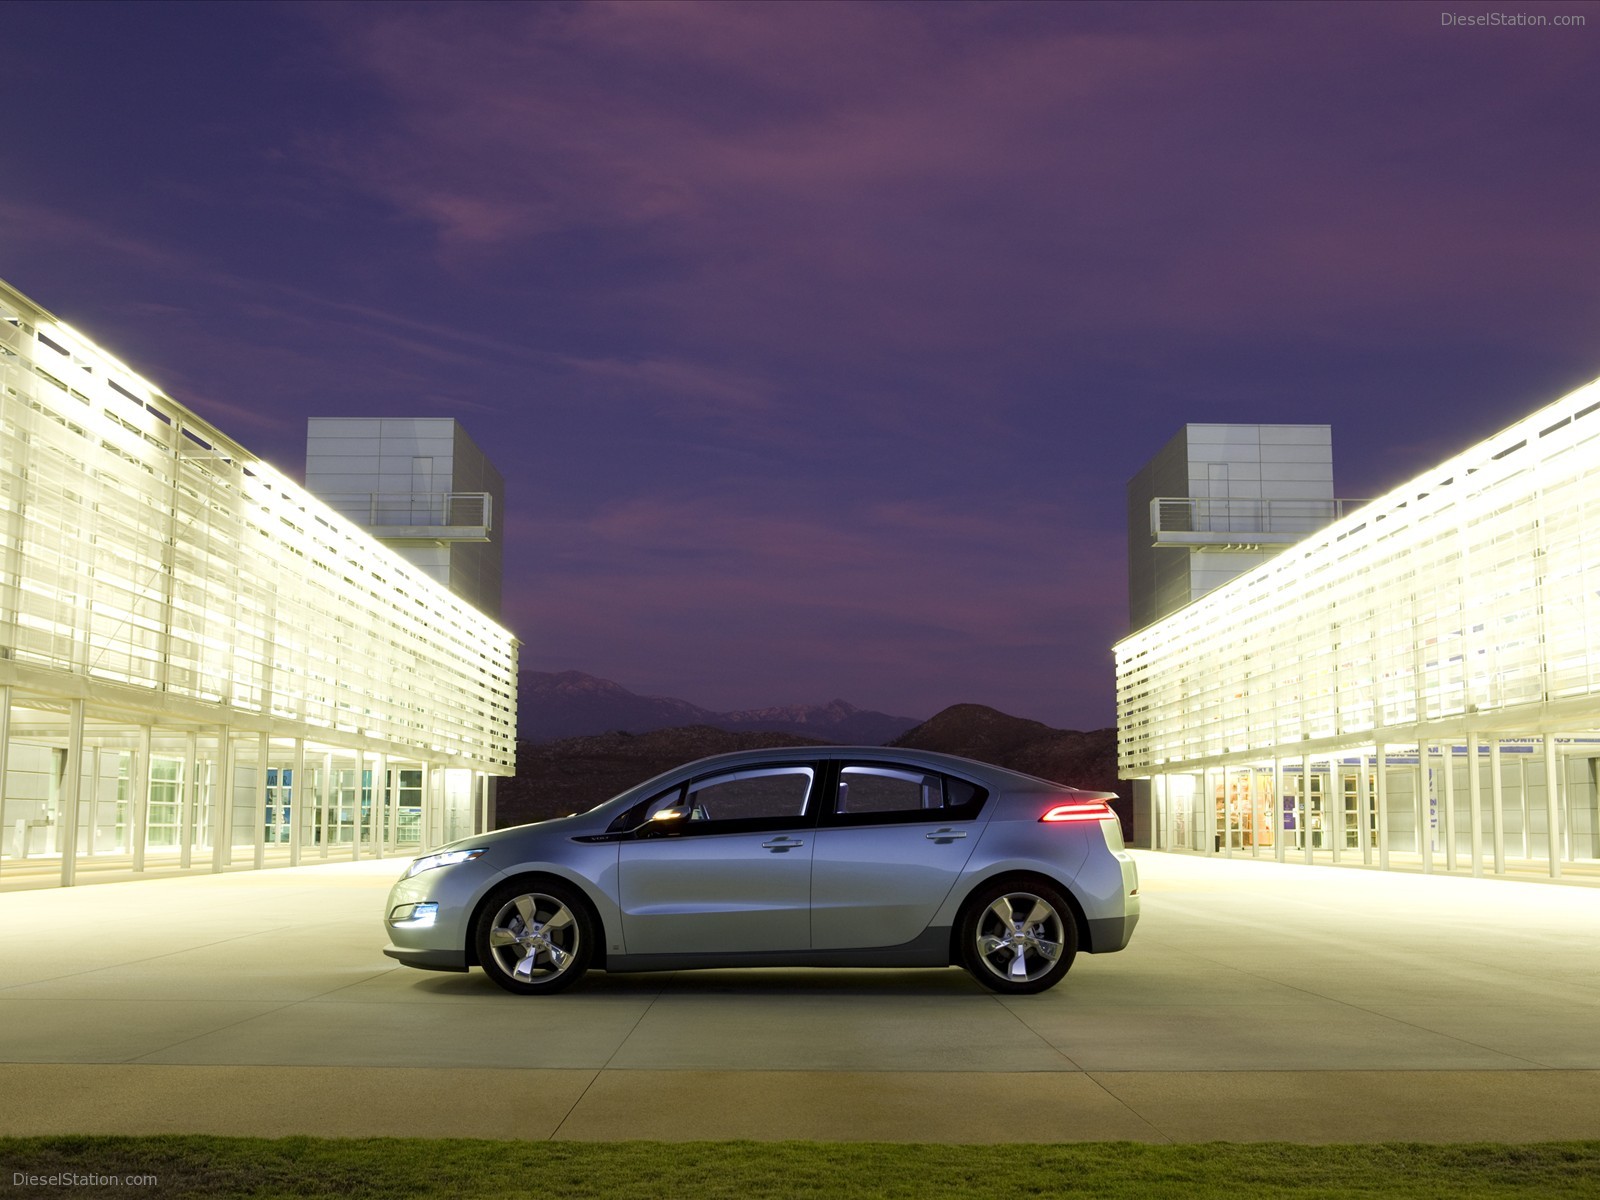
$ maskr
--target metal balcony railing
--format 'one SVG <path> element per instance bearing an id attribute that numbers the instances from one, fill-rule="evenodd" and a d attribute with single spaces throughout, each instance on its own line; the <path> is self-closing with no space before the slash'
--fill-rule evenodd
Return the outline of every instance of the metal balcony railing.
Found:
<path id="1" fill-rule="evenodd" d="M 1287 546 L 1367 503 L 1358 499 L 1334 499 L 1314 500 L 1177 497 L 1159 497 L 1151 501 L 1151 528 L 1155 547 L 1238 546 Z"/>
<path id="2" fill-rule="evenodd" d="M 486 540 L 493 526 L 492 495 L 484 492 L 451 492 L 447 493 L 324 493 L 320 498 L 350 520 L 366 528 L 378 537 L 430 537 L 445 540 Z"/>

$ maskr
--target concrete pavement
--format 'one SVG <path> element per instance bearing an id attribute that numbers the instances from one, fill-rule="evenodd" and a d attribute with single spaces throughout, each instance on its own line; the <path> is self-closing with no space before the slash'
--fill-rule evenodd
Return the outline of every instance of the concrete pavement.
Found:
<path id="1" fill-rule="evenodd" d="M 417 973 L 383 958 L 379 913 L 399 860 L 0 894 L 0 1134 L 67 1132 L 474 1136 L 547 1139 L 814 1139 L 976 1142 L 1101 1140 L 1504 1141 L 1600 1138 L 1600 890 L 1141 853 L 1145 917 L 1127 952 L 1080 958 L 1064 983 L 1041 997 L 998 998 L 956 971 L 728 971 L 591 977 L 566 994 L 529 1000 L 503 994 L 482 976 Z"/>

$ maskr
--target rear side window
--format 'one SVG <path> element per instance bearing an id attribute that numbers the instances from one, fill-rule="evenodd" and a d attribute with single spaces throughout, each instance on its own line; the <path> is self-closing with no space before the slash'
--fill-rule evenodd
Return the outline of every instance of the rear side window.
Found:
<path id="1" fill-rule="evenodd" d="M 936 773 L 885 764 L 857 763 L 840 766 L 830 822 L 836 824 L 865 824 L 970 819 L 980 810 L 987 793 L 970 782 Z"/>
<path id="2" fill-rule="evenodd" d="M 844 767 L 840 774 L 836 812 L 843 814 L 919 811 L 943 808 L 943 783 L 940 776 L 878 767 Z"/>
<path id="3" fill-rule="evenodd" d="M 953 810 L 970 810 L 974 812 L 980 807 L 985 796 L 984 791 L 975 785 L 961 779 L 945 778 L 946 807 Z"/>

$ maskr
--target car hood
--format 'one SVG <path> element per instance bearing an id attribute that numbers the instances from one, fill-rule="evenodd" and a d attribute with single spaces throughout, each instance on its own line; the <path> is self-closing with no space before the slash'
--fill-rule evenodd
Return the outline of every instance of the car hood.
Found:
<path id="1" fill-rule="evenodd" d="M 508 844 L 520 844 L 549 837 L 563 838 L 604 832 L 614 816 L 613 811 L 583 813 L 500 829 L 454 841 L 449 848 L 492 847 Z"/>

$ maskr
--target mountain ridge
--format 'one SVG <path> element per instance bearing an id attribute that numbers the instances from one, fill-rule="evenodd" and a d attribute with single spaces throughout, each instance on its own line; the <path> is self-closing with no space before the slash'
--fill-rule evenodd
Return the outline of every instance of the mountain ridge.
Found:
<path id="1" fill-rule="evenodd" d="M 917 719 L 862 709 L 840 698 L 821 705 L 785 705 L 717 712 L 678 698 L 640 695 L 615 682 L 574 670 L 559 672 L 524 671 L 519 674 L 518 719 L 519 740 L 534 744 L 612 732 L 642 734 L 661 729 L 700 725 L 734 732 L 764 730 L 799 734 L 844 743 L 881 744 L 918 725 Z"/>

